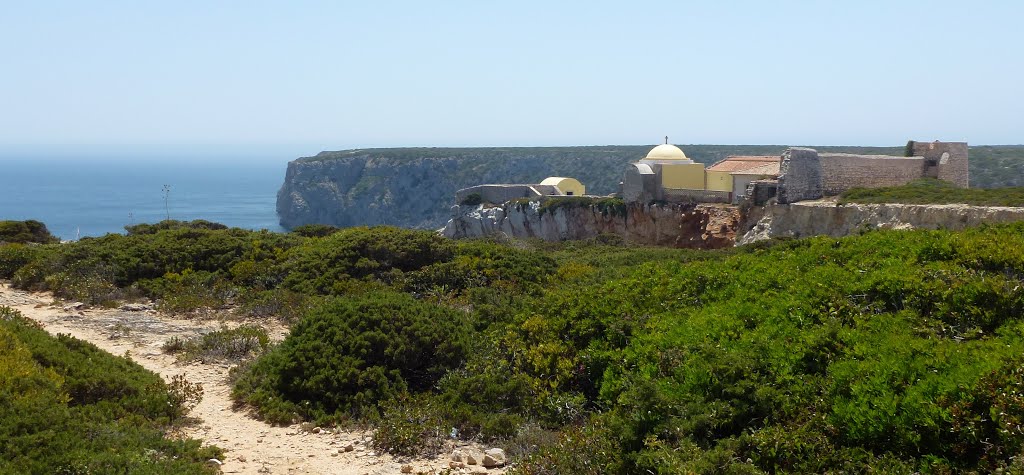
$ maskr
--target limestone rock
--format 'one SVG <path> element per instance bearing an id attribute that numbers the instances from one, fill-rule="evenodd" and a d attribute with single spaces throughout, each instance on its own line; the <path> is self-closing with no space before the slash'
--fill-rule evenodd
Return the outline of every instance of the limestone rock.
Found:
<path id="1" fill-rule="evenodd" d="M 476 456 L 475 455 L 471 453 L 467 453 L 466 455 L 465 453 L 465 461 L 466 465 L 476 465 L 478 464 L 478 460 Z"/>
<path id="2" fill-rule="evenodd" d="M 625 213 L 601 210 L 594 206 L 566 207 L 541 211 L 541 202 L 535 201 L 524 204 L 511 202 L 498 206 L 456 206 L 452 208 L 452 218 L 443 230 L 443 235 L 450 238 L 471 238 L 489 236 L 504 236 L 512 238 L 538 238 L 548 241 L 591 239 L 604 235 L 613 235 L 630 244 L 637 244 L 709 249 L 733 246 L 740 219 L 740 212 L 737 206 L 718 204 L 628 204 Z"/>
<path id="3" fill-rule="evenodd" d="M 408 464 L 406 464 L 401 466 L 401 473 L 413 473 L 413 466 Z"/>
<path id="4" fill-rule="evenodd" d="M 506 457 L 504 451 L 499 448 L 492 448 L 485 451 L 481 464 L 485 467 L 490 468 L 503 466 L 506 462 Z"/>

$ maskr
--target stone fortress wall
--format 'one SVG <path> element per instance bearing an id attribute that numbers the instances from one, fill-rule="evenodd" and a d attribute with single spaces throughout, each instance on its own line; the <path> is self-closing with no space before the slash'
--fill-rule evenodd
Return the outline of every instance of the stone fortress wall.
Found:
<path id="1" fill-rule="evenodd" d="M 951 182 L 961 187 L 967 188 L 969 183 L 968 160 L 968 144 L 964 142 L 912 142 L 912 151 L 914 156 L 924 157 L 924 176 L 935 178 Z"/>
<path id="2" fill-rule="evenodd" d="M 826 195 L 837 195 L 848 189 L 858 187 L 884 187 L 904 185 L 923 176 L 924 161 L 923 157 L 903 157 L 879 155 L 866 155 L 839 153 L 819 153 L 822 172 L 822 192 Z"/>
<path id="3" fill-rule="evenodd" d="M 820 159 L 816 150 L 808 148 L 792 147 L 783 152 L 778 179 L 778 193 L 777 198 L 779 203 L 789 203 L 806 200 L 822 198 L 822 180 L 823 172 Z"/>
<path id="4" fill-rule="evenodd" d="M 904 185 L 920 178 L 935 178 L 947 181 L 961 187 L 968 187 L 968 153 L 967 144 L 962 142 L 911 142 L 912 157 L 834 153 L 820 153 L 810 148 L 790 148 L 783 154 L 778 181 L 778 203 L 790 203 L 836 195 L 855 187 L 873 188 Z"/>
<path id="5" fill-rule="evenodd" d="M 455 196 L 456 204 L 463 203 L 470 194 L 479 194 L 483 202 L 498 204 L 520 198 L 532 198 L 549 195 L 559 195 L 563 194 L 556 187 L 551 185 L 529 184 L 484 184 L 458 190 Z"/>

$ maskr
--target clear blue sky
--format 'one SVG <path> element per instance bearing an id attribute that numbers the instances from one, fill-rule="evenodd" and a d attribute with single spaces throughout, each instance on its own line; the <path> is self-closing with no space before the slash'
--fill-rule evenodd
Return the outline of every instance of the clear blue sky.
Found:
<path id="1" fill-rule="evenodd" d="M 0 15 L 0 148 L 95 146 L 246 147 L 295 150 L 309 154 L 321 149 L 402 146 L 648 144 L 667 134 L 674 143 L 899 145 L 908 139 L 967 140 L 974 144 L 1024 143 L 1024 1 L 717 1 L 697 2 L 409 1 L 281 1 L 37 1 L 5 2 Z"/>

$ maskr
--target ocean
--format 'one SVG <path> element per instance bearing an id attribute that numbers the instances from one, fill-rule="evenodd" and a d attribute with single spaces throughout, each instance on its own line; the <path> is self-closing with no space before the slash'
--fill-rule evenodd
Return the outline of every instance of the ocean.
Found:
<path id="1" fill-rule="evenodd" d="M 236 159 L 176 159 L 163 157 L 157 159 L 51 158 L 6 158 L 0 159 L 0 220 L 16 220 L 35 219 L 46 224 L 50 232 L 64 240 L 124 232 L 125 225 L 157 222 L 167 218 L 179 220 L 203 219 L 246 229 L 282 231 L 276 215 L 276 194 L 284 179 L 288 159 L 243 161 Z M 170 186 L 165 202 L 164 185 Z"/>

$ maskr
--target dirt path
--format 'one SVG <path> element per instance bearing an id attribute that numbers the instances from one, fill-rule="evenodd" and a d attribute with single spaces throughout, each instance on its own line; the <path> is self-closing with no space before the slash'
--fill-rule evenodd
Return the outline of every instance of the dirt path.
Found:
<path id="1" fill-rule="evenodd" d="M 160 350 L 163 343 L 175 336 L 185 339 L 220 328 L 226 323 L 213 320 L 186 320 L 169 317 L 148 309 L 77 309 L 55 303 L 49 294 L 23 292 L 9 287 L 6 282 L 0 282 L 0 304 L 17 309 L 27 317 L 39 322 L 52 334 L 63 333 L 90 342 L 111 353 L 121 355 L 128 353 L 133 360 L 167 379 L 183 373 L 190 382 L 203 384 L 204 400 L 190 413 L 199 423 L 184 430 L 184 435 L 202 440 L 227 450 L 221 471 L 231 474 L 317 474 L 350 475 L 402 473 L 403 466 L 412 466 L 412 473 L 438 473 L 449 468 L 449 457 L 445 454 L 432 459 L 399 460 L 386 454 L 377 454 L 369 447 L 370 433 L 354 431 L 322 431 L 318 434 L 302 430 L 299 426 L 275 427 L 254 419 L 244 412 L 233 410 L 227 376 L 230 367 L 226 365 L 193 363 L 183 364 Z M 501 473 L 501 470 L 488 470 L 475 466 L 453 470 L 452 473 Z M 482 453 L 483 447 L 459 444 L 459 451 Z M 274 336 L 282 338 L 286 329 L 278 327 L 267 329 Z"/>

